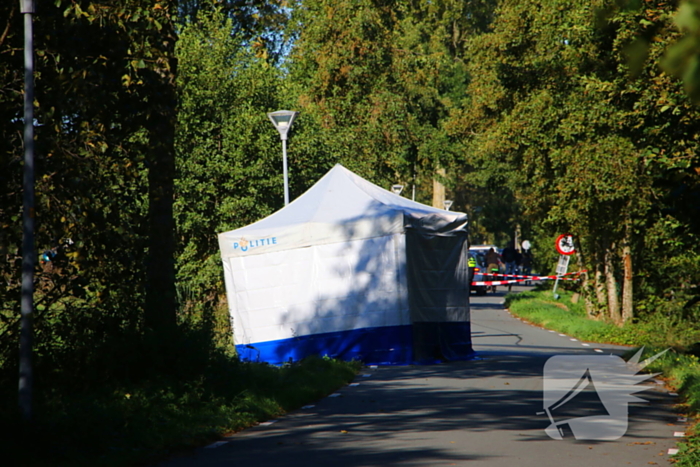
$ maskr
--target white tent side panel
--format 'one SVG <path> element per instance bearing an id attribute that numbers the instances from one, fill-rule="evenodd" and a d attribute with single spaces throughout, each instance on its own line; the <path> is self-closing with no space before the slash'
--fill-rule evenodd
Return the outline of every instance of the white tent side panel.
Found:
<path id="1" fill-rule="evenodd" d="M 463 213 L 445 211 L 409 200 L 378 187 L 337 164 L 304 194 L 280 210 L 250 225 L 218 234 L 236 348 L 241 359 L 277 363 L 300 359 L 313 354 L 327 355 L 344 359 L 357 358 L 366 362 L 395 364 L 468 358 L 472 353 L 469 317 L 468 276 L 466 272 L 467 218 Z"/>
<path id="2" fill-rule="evenodd" d="M 408 300 L 406 268 L 406 241 L 403 233 L 271 252 L 256 255 L 231 257 L 224 261 L 230 313 L 233 319 L 234 338 L 239 354 L 248 359 L 275 362 L 297 359 L 310 353 L 333 356 L 340 355 L 391 361 L 401 359 L 411 345 L 411 324 Z"/>

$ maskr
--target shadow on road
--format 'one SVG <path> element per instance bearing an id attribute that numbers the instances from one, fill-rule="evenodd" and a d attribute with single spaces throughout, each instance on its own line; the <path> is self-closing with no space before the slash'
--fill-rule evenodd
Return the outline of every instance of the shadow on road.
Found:
<path id="1" fill-rule="evenodd" d="M 543 411 L 542 377 L 544 364 L 551 355 L 586 352 L 579 344 L 547 332 L 529 327 L 511 318 L 499 320 L 495 313 L 505 313 L 495 302 L 501 298 L 492 297 L 490 303 L 472 302 L 472 310 L 484 317 L 473 329 L 473 343 L 478 351 L 473 360 L 435 365 L 368 368 L 356 379 L 359 385 L 342 388 L 337 395 L 316 402 L 313 407 L 287 415 L 271 426 L 260 426 L 229 437 L 227 444 L 194 459 L 180 459 L 167 464 L 173 466 L 195 465 L 199 467 L 249 464 L 258 467 L 276 466 L 297 467 L 312 465 L 351 466 L 413 466 L 458 465 L 478 461 L 478 465 L 508 465 L 523 452 L 534 456 L 546 446 L 553 462 L 560 447 L 581 445 L 584 460 L 591 449 L 616 449 L 627 446 L 662 443 L 660 431 L 648 431 L 649 420 L 656 426 L 671 423 L 669 407 L 674 401 L 668 394 L 654 390 L 653 384 L 639 396 L 652 402 L 629 405 L 629 430 L 618 446 L 595 441 L 551 440 L 543 430 L 551 423 Z M 536 447 L 520 449 L 525 445 Z"/>

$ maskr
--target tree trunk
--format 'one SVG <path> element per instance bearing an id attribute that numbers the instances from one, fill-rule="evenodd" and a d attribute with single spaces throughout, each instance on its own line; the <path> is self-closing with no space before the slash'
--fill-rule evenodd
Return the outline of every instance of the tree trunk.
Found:
<path id="1" fill-rule="evenodd" d="M 445 209 L 445 188 L 441 180 L 445 177 L 446 173 L 445 168 L 438 168 L 437 171 L 437 175 L 442 178 L 435 177 L 433 180 L 433 197 L 432 206 L 441 209 Z"/>
<path id="2" fill-rule="evenodd" d="M 592 301 L 591 296 L 593 285 L 591 280 L 591 276 L 588 272 L 582 273 L 581 292 L 583 296 L 587 317 L 591 319 L 595 318 L 597 314 L 597 310 Z M 581 247 L 578 247 L 576 255 L 576 259 L 579 272 L 584 270 L 583 252 Z"/>
<path id="3" fill-rule="evenodd" d="M 598 251 L 596 255 L 594 284 L 596 300 L 597 302 L 596 306 L 598 314 L 602 313 L 603 311 L 607 311 L 607 301 L 604 272 L 605 268 L 605 256 Z"/>
<path id="4" fill-rule="evenodd" d="M 584 292 L 583 297 L 584 295 L 584 301 L 587 317 L 590 319 L 596 319 L 598 315 L 597 310 L 592 300 L 590 291 L 591 285 L 590 280 L 586 280 L 585 285 Z"/>
<path id="5" fill-rule="evenodd" d="M 151 79 L 157 80 L 158 93 L 153 96 L 146 124 L 149 132 L 148 171 L 149 208 L 148 217 L 149 233 L 147 263 L 145 325 L 148 330 L 161 334 L 173 328 L 176 323 L 175 254 L 175 224 L 173 215 L 175 164 L 175 135 L 177 94 L 175 78 L 176 68 L 175 47 L 176 35 L 174 29 L 167 37 L 163 32 L 162 48 L 163 60 L 157 70 L 151 71 Z"/>
<path id="6" fill-rule="evenodd" d="M 623 272 L 624 270 L 622 289 L 622 322 L 623 324 L 631 320 L 634 316 L 633 305 L 633 266 L 631 248 L 630 244 L 631 240 L 631 226 L 629 220 L 626 227 L 625 240 L 622 252 Z"/>
<path id="7" fill-rule="evenodd" d="M 618 325 L 622 325 L 622 320 L 620 312 L 620 307 L 618 298 L 613 259 L 614 255 L 614 245 L 613 245 L 605 250 L 605 274 L 607 293 L 608 309 L 608 313 L 613 322 Z"/>

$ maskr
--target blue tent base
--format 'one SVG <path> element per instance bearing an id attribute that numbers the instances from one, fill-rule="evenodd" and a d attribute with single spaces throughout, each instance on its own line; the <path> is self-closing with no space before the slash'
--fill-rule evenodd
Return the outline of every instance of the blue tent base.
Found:
<path id="1" fill-rule="evenodd" d="M 470 323 L 465 322 L 457 323 L 416 323 L 412 325 L 379 327 L 302 336 L 282 340 L 236 345 L 238 356 L 242 361 L 263 362 L 278 365 L 293 361 L 298 361 L 310 355 L 326 356 L 342 360 L 359 360 L 366 364 L 389 365 L 432 364 L 447 360 L 467 360 L 473 357 L 471 342 Z M 421 342 L 419 350 L 415 348 L 416 342 Z"/>

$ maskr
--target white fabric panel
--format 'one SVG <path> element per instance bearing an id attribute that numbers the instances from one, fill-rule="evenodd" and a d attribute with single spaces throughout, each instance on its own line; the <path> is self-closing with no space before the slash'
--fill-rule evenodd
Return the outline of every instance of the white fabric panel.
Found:
<path id="1" fill-rule="evenodd" d="M 359 239 L 384 236 L 403 232 L 405 215 L 418 218 L 431 214 L 437 214 L 451 222 L 465 216 L 460 213 L 434 208 L 391 193 L 354 174 L 340 165 L 336 165 L 309 190 L 284 208 L 257 222 L 239 229 L 219 234 L 219 243 L 223 260 L 235 256 L 248 256 L 283 250 L 330 243 L 343 243 Z"/>
<path id="2" fill-rule="evenodd" d="M 374 327 L 410 324 L 407 296 L 404 235 L 397 234 L 341 243 L 325 244 L 258 255 L 232 257 L 224 261 L 230 311 L 234 321 L 235 344 L 249 344 L 320 333 Z"/>

